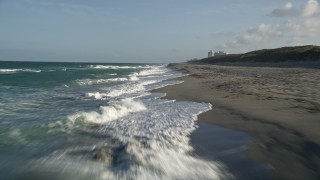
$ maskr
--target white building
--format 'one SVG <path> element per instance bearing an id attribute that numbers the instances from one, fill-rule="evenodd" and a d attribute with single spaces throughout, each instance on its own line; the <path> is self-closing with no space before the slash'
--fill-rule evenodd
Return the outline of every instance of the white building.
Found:
<path id="1" fill-rule="evenodd" d="M 213 55 L 213 50 L 210 50 L 208 53 L 208 57 L 212 57 Z"/>

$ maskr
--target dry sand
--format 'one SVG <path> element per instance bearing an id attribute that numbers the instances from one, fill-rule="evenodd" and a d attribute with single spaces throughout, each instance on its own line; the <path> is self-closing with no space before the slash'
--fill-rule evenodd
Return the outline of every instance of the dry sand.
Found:
<path id="1" fill-rule="evenodd" d="M 271 164 L 274 168 L 273 179 L 320 179 L 320 69 L 292 68 L 252 67 L 205 65 L 176 64 L 171 67 L 188 73 L 191 75 L 181 78 L 185 83 L 172 86 L 168 86 L 157 90 L 157 92 L 163 92 L 167 93 L 166 98 L 185 101 L 206 102 L 210 102 L 213 106 L 212 110 L 202 114 L 198 117 L 200 122 L 205 122 L 236 130 L 244 131 L 251 135 L 253 139 L 247 151 L 248 156 L 259 161 Z"/>

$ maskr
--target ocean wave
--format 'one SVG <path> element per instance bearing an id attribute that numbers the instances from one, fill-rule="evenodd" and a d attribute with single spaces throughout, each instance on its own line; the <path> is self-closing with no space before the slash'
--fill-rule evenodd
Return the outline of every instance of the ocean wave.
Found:
<path id="1" fill-rule="evenodd" d="M 151 80 L 139 81 L 139 78 L 132 77 L 127 83 L 122 84 L 105 88 L 104 91 L 105 92 L 90 92 L 86 93 L 86 97 L 92 97 L 98 100 L 102 100 L 107 98 L 108 97 L 119 97 L 124 95 L 143 94 L 144 94 L 147 85 L 149 85 L 159 82 L 156 80 Z"/>
<path id="2" fill-rule="evenodd" d="M 108 106 L 101 106 L 100 109 L 100 113 L 94 111 L 90 112 L 83 112 L 77 113 L 68 117 L 69 120 L 74 123 L 77 121 L 89 122 L 90 123 L 102 124 L 110 121 L 115 120 L 121 117 L 126 116 L 130 113 L 141 111 L 146 109 L 146 108 L 143 103 L 139 101 L 135 101 L 131 99 L 123 99 L 122 101 L 110 103 Z"/>
<path id="3" fill-rule="evenodd" d="M 65 134 L 72 139 L 72 145 L 63 144 L 62 148 L 57 148 L 53 153 L 36 160 L 32 160 L 24 169 L 29 173 L 36 170 L 42 174 L 50 174 L 66 180 L 68 176 L 77 179 L 222 179 L 226 177 L 231 177 L 225 169 L 223 165 L 217 162 L 204 160 L 193 155 L 189 137 L 196 127 L 195 123 L 198 114 L 212 109 L 211 104 L 205 103 L 182 102 L 160 99 L 164 94 L 150 94 L 149 90 L 170 84 L 180 83 L 182 81 L 162 81 L 182 75 L 173 73 L 161 66 L 144 70 L 137 74 L 128 75 L 126 82 L 105 88 L 99 92 L 95 89 L 85 95 L 92 98 L 101 99 L 108 97 L 109 103 L 93 111 L 83 111 L 72 113 L 63 119 L 47 124 L 48 133 Z M 73 138 L 77 136 L 81 138 L 73 142 Z M 149 95 L 142 97 L 145 93 Z"/>
<path id="4" fill-rule="evenodd" d="M 0 69 L 0 73 L 10 73 L 25 72 L 37 72 L 37 73 L 41 72 L 41 70 L 29 69 Z"/>
<path id="5" fill-rule="evenodd" d="M 46 169 L 61 172 L 73 173 L 77 177 L 85 179 L 89 177 L 95 179 L 224 179 L 233 177 L 225 169 L 223 165 L 217 162 L 204 160 L 192 155 L 193 149 L 189 142 L 190 140 L 189 135 L 195 128 L 195 122 L 199 113 L 210 110 L 212 105 L 205 103 L 177 102 L 158 99 L 154 101 L 141 101 L 137 107 L 135 103 L 129 106 L 123 105 L 127 108 L 111 108 L 108 113 L 97 113 L 81 114 L 82 118 L 91 123 L 103 123 L 102 127 L 94 133 L 101 136 L 112 137 L 112 141 L 105 141 L 103 144 L 79 148 L 73 148 L 56 152 L 51 155 L 40 160 L 41 168 L 41 172 L 45 172 Z M 76 118 L 70 118 L 73 122 L 78 120 L 79 116 Z M 108 119 L 100 117 L 104 114 Z M 129 111 L 127 109 L 138 109 Z M 111 105 L 108 107 L 115 107 Z"/>
<path id="6" fill-rule="evenodd" d="M 128 81 L 128 78 L 112 78 L 110 79 L 86 79 L 76 80 L 76 83 L 80 85 L 87 85 L 100 84 L 112 82 L 119 82 Z"/>
<path id="7" fill-rule="evenodd" d="M 136 81 L 141 80 L 136 76 L 134 75 L 130 75 L 129 78 L 130 81 Z"/>
<path id="8" fill-rule="evenodd" d="M 100 129 L 99 134 L 112 134 L 112 136 L 120 141 L 120 145 L 114 151 L 112 167 L 116 170 L 115 173 L 123 171 L 123 166 L 126 169 L 124 174 L 119 174 L 122 178 L 145 179 L 219 179 L 228 175 L 225 173 L 222 165 L 216 162 L 212 162 L 199 159 L 191 155 L 193 149 L 189 142 L 189 135 L 196 128 L 194 123 L 197 119 L 197 115 L 211 109 L 211 104 L 205 103 L 179 102 L 156 99 L 153 101 L 143 101 L 147 109 L 143 111 L 127 116 L 123 117 L 116 121 L 112 121 L 106 124 Z"/>
<path id="9" fill-rule="evenodd" d="M 92 97 L 98 100 L 105 99 L 109 97 L 116 98 L 114 97 L 130 96 L 134 96 L 136 97 L 143 94 L 148 91 L 169 85 L 178 84 L 183 82 L 181 81 L 163 81 L 172 78 L 176 78 L 184 75 L 181 73 L 168 73 L 169 71 L 163 66 L 158 66 L 151 69 L 143 70 L 138 73 L 137 72 L 130 74 L 125 83 L 116 85 L 115 86 L 107 87 L 102 90 L 94 92 L 90 92 L 86 93 L 86 97 Z"/>
<path id="10" fill-rule="evenodd" d="M 150 66 L 124 66 L 108 65 L 90 65 L 89 68 L 100 69 L 135 69 L 146 68 L 150 68 Z"/>
<path id="11" fill-rule="evenodd" d="M 118 97 L 122 95 L 125 95 L 139 93 L 143 93 L 146 89 L 146 87 L 144 86 L 149 85 L 158 82 L 157 80 L 149 80 L 145 81 L 142 81 L 132 82 L 109 88 L 108 89 L 106 93 L 103 94 L 109 97 Z"/>
<path id="12" fill-rule="evenodd" d="M 107 93 L 93 92 L 89 92 L 85 94 L 87 98 L 88 97 L 92 97 L 98 100 L 102 100 L 106 98 L 105 97 L 109 96 L 108 95 Z"/>
<path id="13" fill-rule="evenodd" d="M 149 68 L 145 70 L 141 70 L 143 71 L 133 73 L 132 75 L 137 76 L 149 76 L 153 75 L 153 76 L 166 73 L 168 71 L 164 68 L 162 67 L 164 66 L 158 66 L 150 68 Z"/>

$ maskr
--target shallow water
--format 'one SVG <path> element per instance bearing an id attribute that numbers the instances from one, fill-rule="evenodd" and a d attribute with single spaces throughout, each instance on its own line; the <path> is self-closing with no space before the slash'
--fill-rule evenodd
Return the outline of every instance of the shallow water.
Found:
<path id="1" fill-rule="evenodd" d="M 165 94 L 150 93 L 150 90 L 172 84 L 177 84 L 182 82 L 167 80 L 184 75 L 167 69 L 165 65 L 141 64 L 95 64 L 73 63 L 40 63 L 0 62 L 0 69 L 0 166 L 2 178 L 9 179 L 104 179 L 212 179 L 231 178 L 232 176 L 224 165 L 212 159 L 207 160 L 194 156 L 189 136 L 196 128 L 195 122 L 199 113 L 210 110 L 212 105 L 205 103 L 179 102 L 160 99 Z"/>
<path id="2" fill-rule="evenodd" d="M 191 140 L 190 142 L 194 148 L 194 152 L 195 156 L 209 160 L 217 161 L 223 163 L 231 174 L 237 179 L 242 180 L 257 180 L 255 179 L 264 180 L 271 179 L 271 175 L 274 170 L 271 165 L 260 163 L 252 160 L 247 157 L 246 151 L 251 142 L 251 138 L 248 134 L 241 132 L 228 129 L 210 124 L 199 122 L 197 122 L 198 127 L 191 135 Z"/>

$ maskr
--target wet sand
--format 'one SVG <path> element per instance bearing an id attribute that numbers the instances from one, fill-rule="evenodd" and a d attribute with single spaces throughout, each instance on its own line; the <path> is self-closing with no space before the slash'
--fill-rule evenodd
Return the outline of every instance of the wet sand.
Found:
<path id="1" fill-rule="evenodd" d="M 167 93 L 166 98 L 184 101 L 209 102 L 214 106 L 212 110 L 199 115 L 199 123 L 210 123 L 223 127 L 245 132 L 252 136 L 252 141 L 245 153 L 252 159 L 266 164 L 270 164 L 274 169 L 271 177 L 274 179 L 320 179 L 320 69 L 292 68 L 254 67 L 205 65 L 175 64 L 172 68 L 186 72 L 190 75 L 179 79 L 185 83 L 164 87 L 156 91 Z M 203 145 L 210 140 L 206 137 L 207 140 L 203 141 Z M 191 136 L 192 142 L 195 139 Z"/>
<path id="2" fill-rule="evenodd" d="M 223 164 L 225 169 L 236 179 L 241 180 L 266 180 L 270 179 L 271 173 L 273 169 L 270 165 L 258 162 L 248 158 L 246 152 L 250 143 L 252 138 L 246 133 L 225 128 L 210 124 L 209 123 L 197 122 L 198 127 L 191 135 L 191 143 L 194 149 L 194 155 L 200 158 L 205 159 L 211 161 L 215 161 Z"/>

